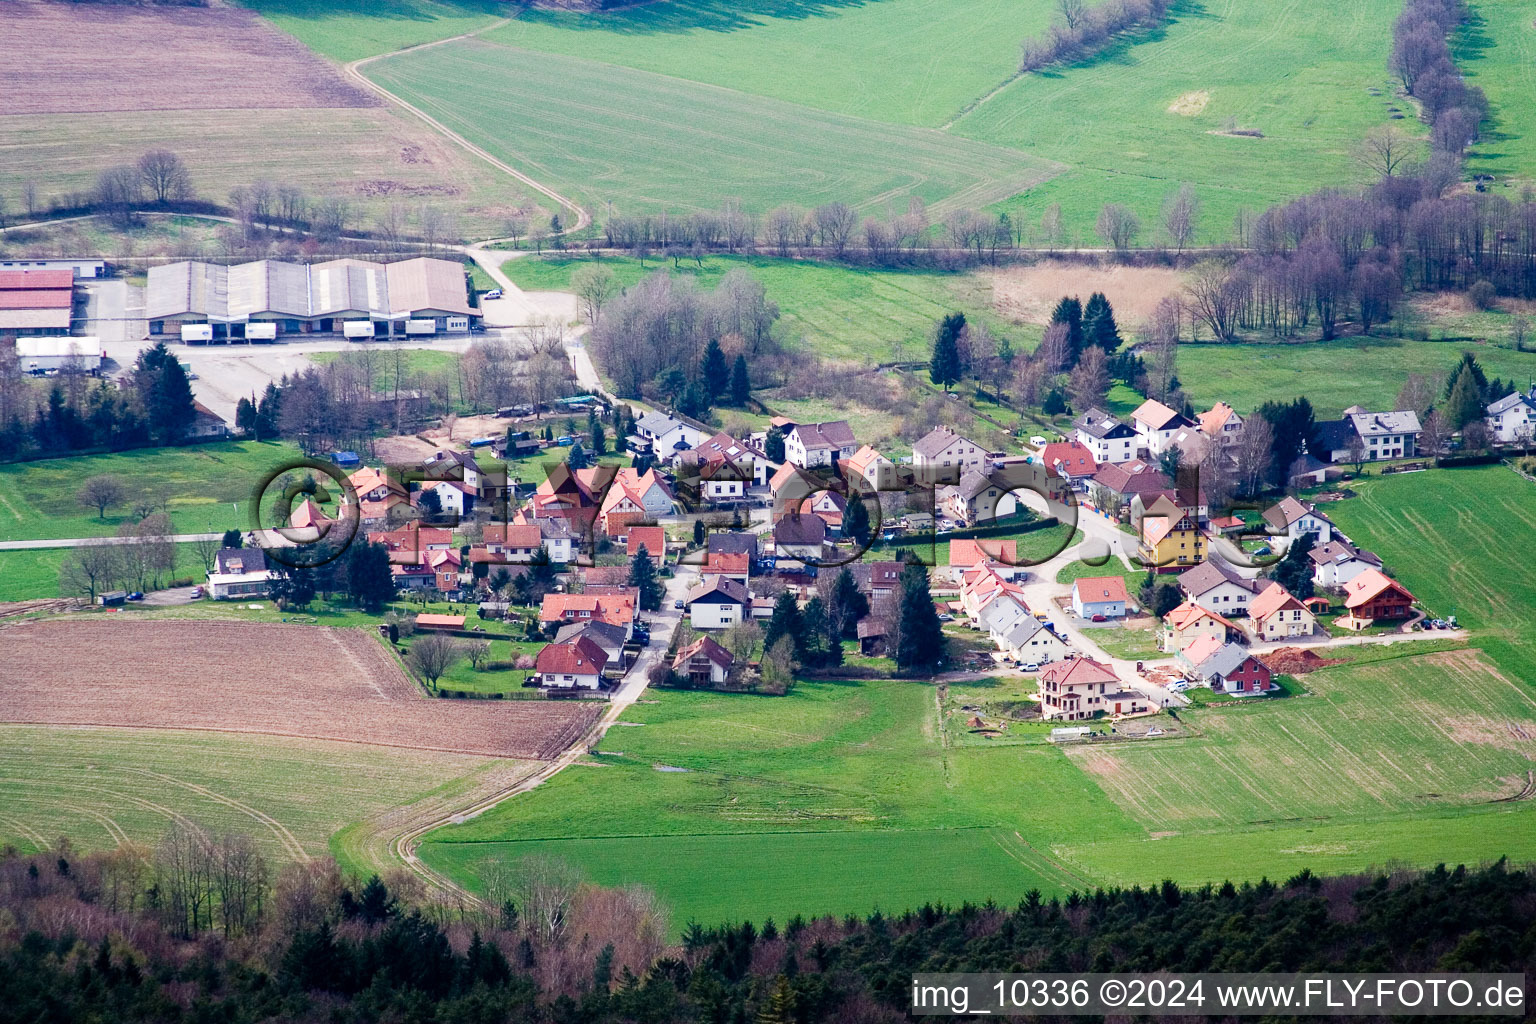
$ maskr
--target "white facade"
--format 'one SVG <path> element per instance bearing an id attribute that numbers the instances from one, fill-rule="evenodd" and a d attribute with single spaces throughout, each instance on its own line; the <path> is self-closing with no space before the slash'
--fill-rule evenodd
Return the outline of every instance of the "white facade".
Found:
<path id="1" fill-rule="evenodd" d="M 723 629 L 738 624 L 743 619 L 743 606 L 738 602 L 721 599 L 717 595 L 713 598 L 697 600 L 689 606 L 690 623 L 696 629 Z"/>
<path id="2" fill-rule="evenodd" d="M 1529 394 L 1514 393 L 1490 405 L 1487 410 L 1486 422 L 1493 440 L 1500 444 L 1530 444 L 1536 437 L 1536 385 Z"/>

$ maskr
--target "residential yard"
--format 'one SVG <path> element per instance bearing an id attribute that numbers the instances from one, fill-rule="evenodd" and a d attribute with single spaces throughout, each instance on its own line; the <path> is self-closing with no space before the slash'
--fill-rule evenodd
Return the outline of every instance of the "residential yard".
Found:
<path id="1" fill-rule="evenodd" d="M 1157 649 L 1158 631 L 1155 618 L 1139 617 L 1111 627 L 1087 629 L 1087 634 L 1112 657 L 1133 661 L 1142 660 L 1162 660 L 1171 656 Z"/>
<path id="2" fill-rule="evenodd" d="M 455 662 L 437 683 L 440 691 L 458 691 L 479 694 L 521 694 L 529 670 L 512 668 L 476 669 L 467 658 Z M 495 639 L 490 641 L 490 652 L 487 664 L 512 662 L 520 656 L 536 657 L 544 644 Z"/>

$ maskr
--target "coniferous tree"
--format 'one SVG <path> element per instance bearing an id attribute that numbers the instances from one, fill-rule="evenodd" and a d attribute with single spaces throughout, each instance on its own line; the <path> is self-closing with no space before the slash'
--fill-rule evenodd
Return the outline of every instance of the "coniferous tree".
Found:
<path id="1" fill-rule="evenodd" d="M 801 615 L 797 600 L 792 592 L 787 590 L 780 593 L 776 599 L 770 619 L 764 633 L 764 651 L 770 648 L 782 637 L 788 636 L 794 645 L 795 657 L 799 662 L 804 660 L 804 642 Z"/>
<path id="2" fill-rule="evenodd" d="M 1484 413 L 1484 406 L 1474 371 L 1457 373 L 1456 381 L 1450 391 L 1441 411 L 1444 419 L 1448 426 L 1453 432 L 1461 430 L 1469 424 L 1482 418 Z"/>
<path id="3" fill-rule="evenodd" d="M 868 507 L 863 499 L 856 495 L 848 501 L 843 525 L 844 534 L 862 548 L 869 544 L 872 534 L 871 522 Z"/>
<path id="4" fill-rule="evenodd" d="M 1483 369 L 1473 353 L 1469 351 L 1463 353 L 1462 359 L 1456 365 L 1447 377 L 1445 388 L 1445 396 L 1449 400 L 1464 375 L 1470 375 L 1474 391 L 1479 398 L 1488 398 L 1489 382 Z M 1492 395 L 1495 400 L 1503 395 Z"/>
<path id="5" fill-rule="evenodd" d="M 378 613 L 394 595 L 394 585 L 387 551 L 382 544 L 370 543 L 354 543 L 349 550 L 347 572 L 349 593 L 354 603 L 367 612 Z"/>
<path id="6" fill-rule="evenodd" d="M 718 340 L 711 338 L 706 347 L 701 368 L 701 374 L 709 400 L 713 402 L 726 395 L 730 384 L 730 368 Z"/>
<path id="7" fill-rule="evenodd" d="M 1053 310 L 1050 323 L 1063 323 L 1068 327 L 1067 344 L 1067 370 L 1075 365 L 1081 353 L 1084 342 L 1083 312 L 1081 303 L 1077 298 L 1064 296 Z"/>
<path id="8" fill-rule="evenodd" d="M 1111 304 L 1102 292 L 1094 292 L 1083 311 L 1083 325 L 1084 341 L 1099 346 L 1108 354 L 1113 353 L 1118 349 L 1122 342 Z"/>
<path id="9" fill-rule="evenodd" d="M 849 568 L 845 565 L 839 572 L 834 582 L 830 598 L 828 612 L 841 636 L 850 639 L 856 637 L 857 622 L 869 613 L 868 598 L 859 590 L 857 582 Z"/>
<path id="10" fill-rule="evenodd" d="M 695 519 L 693 527 L 693 545 L 702 547 L 706 543 L 707 528 L 703 519 Z"/>
<path id="11" fill-rule="evenodd" d="M 748 365 L 744 354 L 738 354 L 732 368 L 730 387 L 730 396 L 731 404 L 737 407 L 744 407 L 749 404 L 751 396 L 751 385 Z"/>
<path id="12" fill-rule="evenodd" d="M 903 569 L 900 579 L 900 638 L 896 653 L 896 663 L 902 670 L 932 670 L 941 662 L 945 654 L 946 642 L 931 595 L 928 574 L 925 567 L 917 563 L 910 563 Z"/>
<path id="13" fill-rule="evenodd" d="M 828 667 L 842 664 L 841 635 L 833 626 L 825 604 L 819 596 L 813 596 L 800 613 L 801 636 L 799 645 L 804 651 L 803 659 L 806 664 L 815 667 Z"/>
<path id="14" fill-rule="evenodd" d="M 947 389 L 960 380 L 962 375 L 962 362 L 959 349 L 960 336 L 965 327 L 964 314 L 954 313 L 943 317 L 938 323 L 934 338 L 930 362 L 930 379 L 934 385 Z"/>
<path id="15" fill-rule="evenodd" d="M 628 582 L 629 586 L 637 588 L 639 592 L 639 603 L 641 610 L 655 612 L 661 609 L 664 588 L 657 575 L 655 565 L 650 557 L 646 546 L 642 544 L 631 561 Z"/>
<path id="16" fill-rule="evenodd" d="M 1315 534 L 1307 533 L 1299 537 L 1289 546 L 1284 557 L 1268 572 L 1269 579 L 1278 582 L 1297 598 L 1303 600 L 1312 597 L 1316 590 L 1312 573 L 1313 569 L 1309 555 L 1315 544 Z"/>
<path id="17" fill-rule="evenodd" d="M 179 361 L 167 348 L 163 340 L 140 354 L 134 374 L 137 389 L 144 407 L 150 434 L 158 444 L 175 444 L 185 437 L 195 418 L 191 386 Z"/>
<path id="18" fill-rule="evenodd" d="M 766 435 L 764 452 L 770 462 L 778 464 L 785 462 L 785 454 L 784 433 L 777 427 L 771 427 Z"/>
<path id="19" fill-rule="evenodd" d="M 586 468 L 590 465 L 590 460 L 585 450 L 578 440 L 570 448 L 565 462 L 571 470 L 576 470 Z"/>

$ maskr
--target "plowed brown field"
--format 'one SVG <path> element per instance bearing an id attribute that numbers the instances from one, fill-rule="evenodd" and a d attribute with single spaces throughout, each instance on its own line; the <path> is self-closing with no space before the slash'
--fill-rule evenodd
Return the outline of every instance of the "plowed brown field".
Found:
<path id="1" fill-rule="evenodd" d="M 4 0 L 0 5 L 0 95 L 6 96 L 3 113 L 11 114 L 182 109 L 254 109 L 377 106 L 375 95 L 346 81 L 339 72 L 290 37 L 270 27 L 252 12 L 235 8 L 145 8 Z"/>
<path id="2" fill-rule="evenodd" d="M 202 621 L 132 621 L 120 616 L 21 622 L 0 630 L 0 722 L 210 730 L 268 734 L 529 759 L 551 759 L 582 735 L 600 713 L 597 704 L 572 702 L 449 701 L 423 697 L 373 635 L 358 629 Z"/>

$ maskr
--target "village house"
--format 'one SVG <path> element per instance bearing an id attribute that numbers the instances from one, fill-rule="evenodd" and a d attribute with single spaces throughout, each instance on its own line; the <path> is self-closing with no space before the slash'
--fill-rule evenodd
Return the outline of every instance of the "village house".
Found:
<path id="1" fill-rule="evenodd" d="M 1311 636 L 1317 629 L 1315 614 L 1279 583 L 1271 581 L 1252 601 L 1249 609 L 1250 625 L 1256 639 L 1266 641 Z"/>
<path id="2" fill-rule="evenodd" d="M 943 512 L 959 525 L 968 527 L 984 524 L 1018 514 L 1020 507 L 1016 493 L 1002 484 L 992 475 L 977 470 L 966 470 L 956 485 L 939 486 L 936 490 L 936 496 Z"/>
<path id="3" fill-rule="evenodd" d="M 1214 557 L 1178 576 L 1178 585 L 1191 602 L 1229 617 L 1245 615 L 1258 589 L 1253 582 L 1242 577 L 1222 560 Z"/>
<path id="4" fill-rule="evenodd" d="M 1240 645 L 1211 638 L 1203 638 L 1180 651 L 1177 657 L 1178 664 L 1192 683 L 1209 687 L 1214 691 L 1240 696 L 1258 695 L 1279 688 L 1272 680 L 1271 670 L 1256 656 Z"/>
<path id="5" fill-rule="evenodd" d="M 706 562 L 702 570 L 705 576 L 717 576 L 738 582 L 744 586 L 748 583 L 751 571 L 751 559 L 746 552 L 721 551 L 708 553 Z"/>
<path id="6" fill-rule="evenodd" d="M 860 591 L 873 599 L 894 593 L 898 587 L 904 563 L 891 561 L 870 562 L 866 561 L 853 564 L 848 567 Z"/>
<path id="7" fill-rule="evenodd" d="M 410 503 L 420 509 L 425 506 L 426 495 L 431 494 L 435 496 L 441 514 L 461 518 L 472 512 L 478 491 L 463 480 L 428 480 L 414 484 Z"/>
<path id="8" fill-rule="evenodd" d="M 1089 490 L 1090 500 L 1097 506 L 1101 498 L 1107 498 L 1109 507 L 1101 507 L 1100 511 L 1110 514 L 1114 513 L 1116 504 L 1129 507 L 1137 495 L 1154 494 L 1173 488 L 1173 482 L 1157 468 L 1141 460 L 1134 459 L 1123 463 L 1109 464 L 1101 463 L 1090 483 Z"/>
<path id="9" fill-rule="evenodd" d="M 691 625 L 696 629 L 723 629 L 737 624 L 750 617 L 752 601 L 746 587 L 737 581 L 718 576 L 705 576 L 702 582 L 690 591 L 685 602 Z"/>
<path id="10" fill-rule="evenodd" d="M 1358 405 L 1345 410 L 1342 420 L 1317 422 L 1318 450 L 1315 454 L 1324 461 L 1339 464 L 1357 461 L 1370 462 L 1414 457 L 1417 452 L 1417 440 L 1422 430 L 1417 414 L 1413 411 L 1369 412 Z"/>
<path id="11" fill-rule="evenodd" d="M 674 501 L 671 492 L 656 470 L 648 469 L 643 474 L 630 466 L 618 470 L 604 496 L 599 511 L 598 520 L 605 533 L 614 538 L 626 538 L 629 527 L 674 512 Z"/>
<path id="12" fill-rule="evenodd" d="M 1355 547 L 1340 536 L 1323 545 L 1315 545 L 1309 552 L 1309 557 L 1313 564 L 1313 580 L 1317 586 L 1334 589 L 1343 588 L 1351 579 L 1368 569 L 1383 569 L 1382 560 L 1372 552 Z"/>
<path id="13" fill-rule="evenodd" d="M 1143 517 L 1140 526 L 1140 558 L 1144 564 L 1159 571 L 1175 571 L 1181 568 L 1202 563 L 1205 559 L 1205 537 L 1194 518 L 1185 514 L 1164 496 L 1157 500 Z"/>
<path id="14" fill-rule="evenodd" d="M 699 638 L 679 651 L 672 663 L 672 672 L 692 686 L 716 685 L 723 683 L 727 680 L 734 665 L 734 656 L 714 640 L 708 636 Z"/>
<path id="15" fill-rule="evenodd" d="M 1243 635 L 1241 629 L 1226 617 L 1189 601 L 1185 601 L 1164 616 L 1158 639 L 1160 649 L 1168 653 L 1177 653 L 1198 640 L 1211 639 L 1224 642 L 1230 638 Z"/>
<path id="16" fill-rule="evenodd" d="M 1079 416 L 1073 423 L 1075 437 L 1078 442 L 1088 449 L 1096 463 L 1100 465 L 1128 462 L 1135 457 L 1138 438 L 1135 430 L 1101 409 L 1093 408 Z"/>
<path id="17" fill-rule="evenodd" d="M 852 457 L 856 447 L 854 435 L 847 421 L 839 420 L 821 423 L 796 425 L 785 437 L 785 455 L 788 462 L 802 468 L 834 465 L 838 460 Z"/>
<path id="18" fill-rule="evenodd" d="M 638 600 L 638 589 L 625 587 L 622 593 L 593 593 L 589 591 L 581 594 L 550 593 L 544 596 L 540 611 L 540 624 L 603 622 L 623 628 L 627 637 L 631 634 Z"/>
<path id="19" fill-rule="evenodd" d="M 464 484 L 467 493 L 475 497 L 480 496 L 484 475 L 472 453 L 441 448 L 423 460 L 422 464 L 424 477 L 429 480 L 458 481 Z M 412 481 L 413 490 L 418 481 Z"/>
<path id="20" fill-rule="evenodd" d="M 1210 440 L 1223 448 L 1231 448 L 1241 440 L 1244 420 L 1231 406 L 1224 402 L 1217 402 L 1210 410 L 1197 416 L 1200 432 Z"/>
<path id="21" fill-rule="evenodd" d="M 856 488 L 868 492 L 896 490 L 899 486 L 900 478 L 897 468 L 893 462 L 871 446 L 865 444 L 843 463 L 844 478 L 852 484 L 859 482 L 863 485 Z"/>
<path id="22" fill-rule="evenodd" d="M 1263 513 L 1270 536 L 1286 537 L 1288 542 L 1293 542 L 1308 533 L 1313 534 L 1316 546 L 1326 544 L 1334 539 L 1335 528 L 1331 521 L 1313 506 L 1299 501 L 1292 497 L 1286 497 Z"/>
<path id="23" fill-rule="evenodd" d="M 1088 447 L 1075 440 L 1046 444 L 1038 454 L 1038 463 L 1048 471 L 1054 473 L 1067 481 L 1074 490 L 1083 491 L 1098 470 L 1098 465 Z"/>
<path id="24" fill-rule="evenodd" d="M 710 504 L 745 500 L 751 487 L 767 485 L 771 468 L 765 454 L 749 444 L 738 441 L 721 432 L 680 455 L 676 465 L 679 487 L 690 496 Z"/>
<path id="25" fill-rule="evenodd" d="M 1197 491 L 1192 487 L 1186 487 L 1137 492 L 1130 501 L 1131 520 L 1132 524 L 1139 524 L 1142 518 L 1151 511 L 1157 502 L 1164 501 L 1173 509 L 1197 523 L 1208 525 L 1209 515 L 1208 499 L 1203 489 Z M 1150 514 L 1170 514 L 1167 508 Z"/>
<path id="26" fill-rule="evenodd" d="M 492 524 L 484 525 L 482 532 L 482 545 L 471 549 L 471 560 L 512 563 L 527 563 L 532 561 L 543 544 L 543 537 L 539 526 L 534 524 Z M 476 551 L 482 551 L 489 557 L 479 558 Z"/>
<path id="27" fill-rule="evenodd" d="M 746 555 L 750 563 L 755 564 L 759 557 L 758 537 L 754 534 L 735 531 L 715 531 L 708 534 L 706 540 L 706 551 L 708 556 L 724 553 L 737 553 Z"/>
<path id="28" fill-rule="evenodd" d="M 772 507 L 775 512 L 787 512 L 798 507 L 800 502 L 816 493 L 839 483 L 834 479 L 810 473 L 792 463 L 786 462 L 772 474 L 768 483 Z"/>
<path id="29" fill-rule="evenodd" d="M 1147 399 L 1132 414 L 1132 425 L 1137 435 L 1138 447 L 1143 448 L 1154 458 L 1169 448 L 1176 433 L 1181 429 L 1194 427 L 1193 423 L 1180 413 L 1155 400 Z"/>
<path id="30" fill-rule="evenodd" d="M 584 637 L 599 647 L 607 657 L 604 672 L 621 674 L 626 667 L 624 651 L 628 631 L 623 627 L 600 621 L 571 623 L 561 626 L 555 637 L 555 643 L 570 643 Z"/>
<path id="31" fill-rule="evenodd" d="M 207 574 L 206 591 L 209 598 L 215 600 L 236 600 L 266 595 L 272 573 L 268 570 L 264 552 L 259 548 L 221 548 L 215 555 L 213 568 Z"/>
<path id="32" fill-rule="evenodd" d="M 1071 594 L 1071 603 L 1074 613 L 1079 617 L 1090 620 L 1100 617 L 1107 619 L 1124 618 L 1129 603 L 1124 578 L 1119 576 L 1099 577 L 1083 577 L 1074 581 Z"/>
<path id="33" fill-rule="evenodd" d="M 1072 657 L 1045 665 L 1039 675 L 1042 718 L 1048 720 L 1080 720 L 1093 718 L 1097 714 L 1136 714 L 1148 709 L 1146 700 L 1140 694 L 1125 691 L 1111 669 L 1091 659 L 1080 657 Z"/>
<path id="34" fill-rule="evenodd" d="M 626 439 L 627 447 L 635 454 L 649 455 L 664 464 L 670 465 L 679 453 L 695 447 L 707 438 L 703 431 L 662 412 L 653 411 L 645 414 L 635 421 L 635 433 Z"/>
<path id="35" fill-rule="evenodd" d="M 1486 421 L 1491 437 L 1495 443 L 1528 446 L 1536 439 L 1536 384 L 1532 384 L 1529 393 L 1514 392 L 1490 404 L 1486 410 Z"/>
<path id="36" fill-rule="evenodd" d="M 1026 571 L 1018 566 L 1017 541 L 1012 539 L 978 538 L 974 539 L 955 539 L 949 541 L 948 560 L 950 575 L 958 578 L 964 571 L 990 563 L 999 575 L 1007 579 L 1016 579 L 1027 575 Z"/>
<path id="37" fill-rule="evenodd" d="M 1347 628 L 1356 630 L 1365 628 L 1377 621 L 1406 619 L 1413 615 L 1414 596 L 1403 586 L 1380 570 L 1372 568 L 1362 572 L 1344 584 L 1346 615 L 1340 622 Z"/>
<path id="38" fill-rule="evenodd" d="M 809 564 L 818 564 L 824 557 L 829 532 L 825 520 L 815 515 L 802 514 L 797 511 L 781 519 L 772 526 L 776 560 L 796 560 Z"/>
<path id="39" fill-rule="evenodd" d="M 990 453 L 983 447 L 957 433 L 949 427 L 941 425 L 933 429 L 914 444 L 912 462 L 921 479 L 938 480 L 944 477 L 943 470 L 949 470 L 954 474 L 947 477 L 952 481 L 968 471 L 985 471 Z"/>
<path id="40" fill-rule="evenodd" d="M 992 638 L 1005 658 L 1024 666 L 1039 666 L 1068 657 L 1069 649 L 1065 641 L 1054 633 L 1042 622 L 1033 616 L 1026 616 L 1018 619 L 1004 630 L 992 632 Z"/>
<path id="41" fill-rule="evenodd" d="M 848 505 L 847 499 L 840 493 L 832 490 L 820 490 L 800 501 L 798 505 L 783 511 L 775 510 L 772 519 L 776 523 L 786 517 L 793 515 L 818 517 L 826 524 L 829 536 L 838 536 L 841 532 Z"/>
<path id="42" fill-rule="evenodd" d="M 602 673 L 608 661 L 606 653 L 591 639 L 582 637 L 569 642 L 548 644 L 539 652 L 535 663 L 534 674 L 540 687 L 555 689 L 578 689 L 599 690 L 602 686 Z"/>
<path id="43" fill-rule="evenodd" d="M 666 540 L 664 528 L 657 526 L 634 526 L 629 529 L 626 542 L 626 556 L 633 559 L 643 548 L 648 556 L 658 567 L 665 564 L 666 548 Z"/>

